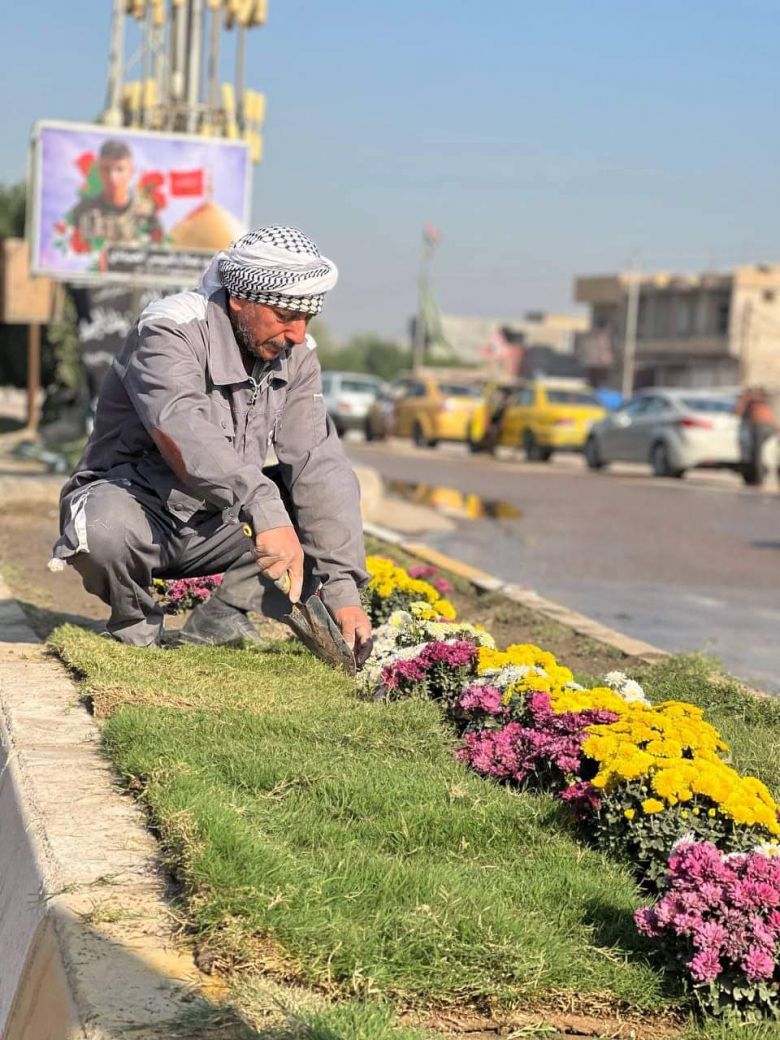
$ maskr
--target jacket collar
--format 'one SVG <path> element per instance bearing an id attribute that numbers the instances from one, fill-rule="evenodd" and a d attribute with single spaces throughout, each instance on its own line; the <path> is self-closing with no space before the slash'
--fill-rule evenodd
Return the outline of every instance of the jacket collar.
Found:
<path id="1" fill-rule="evenodd" d="M 244 383 L 250 380 L 245 368 L 240 349 L 236 341 L 227 311 L 227 293 L 223 288 L 209 296 L 206 313 L 208 330 L 207 345 L 210 377 L 213 385 L 227 385 Z M 271 365 L 272 374 L 271 379 L 275 382 L 288 383 L 288 361 L 286 357 L 279 357 Z"/>

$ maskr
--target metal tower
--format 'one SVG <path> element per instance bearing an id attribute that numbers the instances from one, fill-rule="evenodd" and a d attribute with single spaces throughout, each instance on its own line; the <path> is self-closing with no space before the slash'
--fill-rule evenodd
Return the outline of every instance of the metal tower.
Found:
<path id="1" fill-rule="evenodd" d="M 245 87 L 246 31 L 266 22 L 268 0 L 114 0 L 106 107 L 100 118 L 106 125 L 188 133 L 211 137 L 242 138 L 249 143 L 254 163 L 262 160 L 262 128 L 265 112 L 265 95 Z M 223 81 L 220 75 L 220 51 L 224 32 L 235 37 L 235 70 L 232 80 Z M 128 20 L 140 28 L 140 45 L 127 57 Z"/>

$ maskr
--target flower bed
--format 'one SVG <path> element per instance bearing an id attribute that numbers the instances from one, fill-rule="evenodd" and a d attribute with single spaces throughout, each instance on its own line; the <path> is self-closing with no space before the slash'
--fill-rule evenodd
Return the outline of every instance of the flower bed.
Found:
<path id="1" fill-rule="evenodd" d="M 606 675 L 603 684 L 586 690 L 552 655 L 528 643 L 498 650 L 488 632 L 462 622 L 445 620 L 436 588 L 417 603 L 413 598 L 421 579 L 401 578 L 396 564 L 371 558 L 373 618 L 378 622 L 376 649 L 360 679 L 363 693 L 380 699 L 422 695 L 439 701 L 462 738 L 457 757 L 480 775 L 494 780 L 554 792 L 568 805 L 586 840 L 630 859 L 645 890 L 661 894 L 658 903 L 636 915 L 641 932 L 656 939 L 683 969 L 701 1007 L 715 1013 L 737 1012 L 742 1018 L 777 1010 L 780 981 L 780 878 L 778 805 L 762 781 L 741 775 L 725 760 L 729 748 L 698 707 L 675 699 L 653 704 L 639 685 L 617 671 Z M 387 612 L 391 603 L 404 599 L 404 609 Z"/>
<path id="2" fill-rule="evenodd" d="M 431 609 L 431 616 L 453 621 L 456 616 L 455 608 L 443 595 L 443 590 L 452 591 L 449 583 L 439 580 L 438 587 L 423 579 L 432 575 L 433 568 L 426 566 L 414 568 L 415 576 L 390 560 L 376 556 L 368 556 L 366 562 L 371 579 L 364 594 L 364 605 L 374 624 L 381 624 L 387 621 L 395 610 L 407 610 L 412 602 L 426 603 Z"/>

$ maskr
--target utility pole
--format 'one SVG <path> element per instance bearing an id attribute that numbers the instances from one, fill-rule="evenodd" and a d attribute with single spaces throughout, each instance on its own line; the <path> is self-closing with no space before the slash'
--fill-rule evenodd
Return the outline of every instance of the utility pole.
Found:
<path id="1" fill-rule="evenodd" d="M 431 303 L 428 279 L 428 269 L 431 258 L 440 238 L 440 231 L 431 224 L 426 224 L 423 228 L 423 241 L 418 286 L 418 304 L 415 325 L 412 355 L 412 367 L 414 371 L 424 364 L 425 356 L 426 335 L 428 331 L 428 323 L 427 318 L 431 309 Z"/>
<path id="2" fill-rule="evenodd" d="M 106 106 L 102 121 L 107 125 L 116 126 L 122 126 L 122 110 L 121 105 L 122 97 L 124 42 L 125 10 L 125 0 L 114 0 L 110 44 L 108 82 Z"/>
<path id="3" fill-rule="evenodd" d="M 633 396 L 635 372 L 635 362 L 637 335 L 639 307 L 641 275 L 637 267 L 629 275 L 625 329 L 623 349 L 622 391 L 623 399 Z"/>

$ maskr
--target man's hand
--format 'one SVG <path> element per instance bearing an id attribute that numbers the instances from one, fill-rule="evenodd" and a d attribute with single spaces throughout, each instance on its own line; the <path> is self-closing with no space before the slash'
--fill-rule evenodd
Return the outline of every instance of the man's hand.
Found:
<path id="1" fill-rule="evenodd" d="M 357 606 L 350 606 L 334 610 L 334 617 L 349 647 L 353 649 L 358 667 L 362 665 L 369 656 L 373 643 L 371 622 L 362 608 Z"/>
<path id="2" fill-rule="evenodd" d="M 301 595 L 303 579 L 303 564 L 304 554 L 295 530 L 291 525 L 267 530 L 256 535 L 255 542 L 257 563 L 263 573 L 269 578 L 274 581 L 289 573 L 291 583 L 289 598 L 291 602 L 298 602 Z"/>

